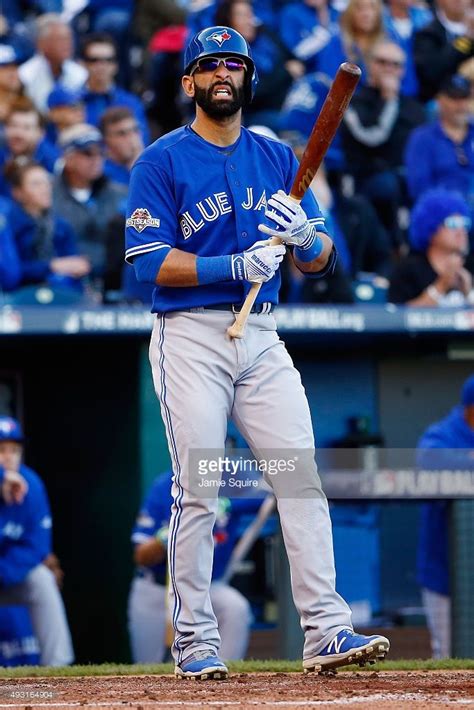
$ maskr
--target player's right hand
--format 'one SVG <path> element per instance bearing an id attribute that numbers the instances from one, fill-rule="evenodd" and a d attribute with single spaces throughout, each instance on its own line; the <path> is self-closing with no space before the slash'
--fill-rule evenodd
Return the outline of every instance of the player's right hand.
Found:
<path id="1" fill-rule="evenodd" d="M 239 254 L 232 255 L 232 269 L 235 280 L 246 280 L 253 283 L 263 283 L 269 281 L 274 275 L 283 259 L 286 249 L 283 244 L 277 245 L 270 245 L 270 240 L 262 240 L 256 242 L 247 250 Z"/>
<path id="2" fill-rule="evenodd" d="M 24 477 L 19 473 L 15 471 L 6 469 L 1 487 L 1 494 L 4 500 L 7 505 L 17 504 L 21 504 L 28 490 L 28 484 Z"/>

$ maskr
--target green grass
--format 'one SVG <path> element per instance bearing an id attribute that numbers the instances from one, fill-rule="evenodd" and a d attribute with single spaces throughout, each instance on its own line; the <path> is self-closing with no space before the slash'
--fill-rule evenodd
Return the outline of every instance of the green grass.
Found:
<path id="1" fill-rule="evenodd" d="M 169 674 L 173 672 L 173 664 L 138 664 L 134 665 L 118 664 L 108 664 L 92 665 L 78 665 L 61 668 L 55 668 L 26 666 L 17 668 L 0 668 L 0 679 L 22 678 L 29 677 L 68 677 L 91 676 L 116 676 L 160 674 Z M 342 670 L 363 672 L 381 670 L 403 671 L 424 670 L 474 670 L 474 659 L 420 660 L 408 660 L 388 661 L 363 668 L 356 666 L 350 666 Z M 254 660 L 230 662 L 229 667 L 231 672 L 249 673 L 256 672 L 302 672 L 301 661 L 270 660 L 266 661 Z"/>

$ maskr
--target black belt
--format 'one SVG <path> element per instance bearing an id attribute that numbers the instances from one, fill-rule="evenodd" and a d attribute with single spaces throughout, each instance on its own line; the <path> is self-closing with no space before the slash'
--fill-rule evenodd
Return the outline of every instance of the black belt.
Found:
<path id="1" fill-rule="evenodd" d="M 198 306 L 195 310 L 194 308 L 188 309 L 191 311 L 207 310 L 230 311 L 235 314 L 239 313 L 242 308 L 243 304 L 229 304 L 213 304 L 204 306 L 200 308 Z M 274 304 L 267 302 L 263 302 L 265 303 L 254 304 L 251 309 L 250 313 L 254 314 L 271 313 L 274 308 Z"/>

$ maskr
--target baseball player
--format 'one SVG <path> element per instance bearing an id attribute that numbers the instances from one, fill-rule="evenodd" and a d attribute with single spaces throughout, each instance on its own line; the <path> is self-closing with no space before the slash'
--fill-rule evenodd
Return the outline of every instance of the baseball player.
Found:
<path id="1" fill-rule="evenodd" d="M 166 597 L 166 578 L 167 574 L 166 553 L 169 537 L 169 521 L 172 502 L 171 490 L 172 470 L 157 478 L 143 503 L 132 533 L 132 541 L 134 545 L 134 559 L 138 566 L 129 597 L 129 628 L 134 662 L 157 663 L 164 661 L 166 651 L 166 626 L 169 615 Z M 252 615 L 248 601 L 240 592 L 222 580 L 238 536 L 242 514 L 257 512 L 262 502 L 261 498 L 235 498 L 219 497 L 216 521 L 213 530 L 214 554 L 210 594 L 213 608 L 216 614 L 221 639 L 220 654 L 226 660 L 242 659 L 246 652 Z"/>
<path id="2" fill-rule="evenodd" d="M 51 553 L 51 529 L 52 525 L 49 504 L 44 486 L 37 474 L 21 462 L 24 438 L 19 422 L 13 418 L 0 416 L 0 483 L 3 483 L 0 504 L 0 605 L 23 605 L 28 607 L 34 631 L 39 643 L 41 665 L 60 666 L 70 664 L 73 660 L 72 644 L 62 599 L 53 574 L 44 563 Z"/>
<path id="3" fill-rule="evenodd" d="M 290 471 L 290 455 L 298 470 L 291 476 L 266 475 L 276 497 L 291 570 L 293 596 L 305 635 L 303 665 L 306 672 L 333 669 L 353 659 L 363 663 L 385 655 L 390 643 L 385 637 L 353 634 L 349 605 L 336 593 L 331 529 L 327 503 L 317 475 L 311 417 L 301 380 L 277 332 L 272 309 L 278 300 L 279 268 L 287 245 L 298 268 L 311 277 L 319 277 L 331 271 L 337 258 L 316 202 L 309 190 L 299 206 L 287 196 L 297 169 L 297 161 L 288 146 L 251 132 L 241 126 L 242 108 L 251 98 L 257 82 L 257 71 L 244 38 L 232 28 L 218 26 L 205 29 L 192 38 L 185 51 L 183 90 L 197 104 L 194 121 L 164 136 L 147 148 L 132 169 L 127 220 L 126 259 L 133 263 L 138 279 L 155 283 L 152 310 L 157 314 L 150 346 L 150 359 L 173 464 L 173 503 L 168 546 L 172 616 L 175 637 L 172 650 L 177 678 L 227 678 L 228 668 L 218 656 L 220 641 L 210 595 L 213 554 L 212 531 L 217 513 L 217 491 L 203 496 L 200 452 L 223 453 L 228 417 L 232 419 L 263 466 L 270 467 L 275 452 L 281 452 Z M 242 340 L 231 340 L 226 333 L 253 282 L 263 283 Z M 258 228 L 267 237 L 276 233 L 284 243 L 273 247 L 268 240 L 257 240 Z"/>

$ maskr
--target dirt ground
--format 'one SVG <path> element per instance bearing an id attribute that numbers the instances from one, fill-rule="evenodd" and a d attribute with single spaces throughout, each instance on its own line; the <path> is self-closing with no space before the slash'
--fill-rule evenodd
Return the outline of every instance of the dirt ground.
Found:
<path id="1" fill-rule="evenodd" d="M 234 674 L 226 681 L 204 681 L 177 680 L 172 676 L 141 676 L 23 679 L 0 680 L 0 708 L 20 708 L 24 710 L 35 710 L 42 708 L 68 709 L 73 707 L 144 710 L 162 708 L 228 708 L 249 709 L 274 707 L 346 709 L 351 706 L 364 710 L 381 707 L 385 710 L 447 708 L 474 708 L 474 671 L 370 672 L 340 673 L 332 678 L 294 673 Z"/>

